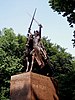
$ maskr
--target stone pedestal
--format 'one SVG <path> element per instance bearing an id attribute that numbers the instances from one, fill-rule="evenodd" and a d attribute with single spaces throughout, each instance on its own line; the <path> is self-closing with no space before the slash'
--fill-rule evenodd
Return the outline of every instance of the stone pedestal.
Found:
<path id="1" fill-rule="evenodd" d="M 28 72 L 26 73 L 19 74 L 17 75 L 11 76 L 10 87 L 10 94 L 11 100 L 58 100 L 58 98 L 56 94 L 56 91 L 52 82 L 50 78 L 45 76 L 30 72 Z"/>

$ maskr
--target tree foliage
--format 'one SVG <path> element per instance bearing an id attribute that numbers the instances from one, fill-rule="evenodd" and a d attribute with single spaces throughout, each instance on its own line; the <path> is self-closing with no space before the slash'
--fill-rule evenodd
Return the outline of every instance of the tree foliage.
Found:
<path id="1" fill-rule="evenodd" d="M 16 34 L 15 34 L 13 29 L 11 27 L 10 29 L 4 28 L 0 33 L 0 100 L 9 100 L 10 98 L 9 87 L 10 89 L 10 81 L 11 75 L 13 75 L 24 72 L 25 71 L 24 69 L 24 65 L 23 58 L 25 47 L 26 41 L 26 37 L 19 34 L 16 37 Z M 70 96 L 71 100 L 74 100 L 75 96 L 74 93 L 75 95 L 75 87 L 74 83 L 75 77 L 74 71 L 75 73 L 75 59 L 73 59 L 72 55 L 64 51 L 67 50 L 58 45 L 51 43 L 50 40 L 48 40 L 45 36 L 44 38 L 43 36 L 42 41 L 45 47 L 48 54 L 49 59 L 50 61 L 51 67 L 53 70 L 53 75 L 57 80 L 58 78 L 59 90 L 60 100 L 66 100 L 67 97 L 68 99 L 68 93 Z M 69 82 L 70 84 L 70 85 L 68 84 Z"/>
<path id="2" fill-rule="evenodd" d="M 25 45 L 26 39 L 25 37 L 20 35 L 16 36 L 13 30 L 14 29 L 9 28 L 11 29 L 8 29 L 4 28 L 1 33 L 2 33 L 0 37 L 0 99 L 2 100 L 6 100 L 9 96 L 9 92 L 10 80 L 9 82 L 11 75 L 13 75 L 17 73 L 21 72 L 21 71 L 23 67 L 22 61 L 23 53 Z"/>
<path id="3" fill-rule="evenodd" d="M 50 5 L 53 10 L 58 12 L 58 14 L 62 14 L 64 16 L 62 17 L 67 17 L 67 21 L 68 21 L 70 26 L 73 27 L 73 24 L 75 24 L 75 0 L 49 0 L 49 7 Z"/>

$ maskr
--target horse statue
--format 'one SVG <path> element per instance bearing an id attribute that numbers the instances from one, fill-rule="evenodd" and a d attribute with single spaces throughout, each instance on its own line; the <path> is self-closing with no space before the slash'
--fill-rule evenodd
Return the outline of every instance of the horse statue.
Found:
<path id="1" fill-rule="evenodd" d="M 47 68 L 47 67 L 50 68 L 49 64 L 49 60 L 47 54 L 47 53 L 43 44 L 41 41 L 41 31 L 42 25 L 39 25 L 39 31 L 36 30 L 36 32 L 35 30 L 33 35 L 31 32 L 27 35 L 26 53 L 25 57 L 26 55 L 25 60 L 26 58 L 26 67 L 27 65 L 26 72 L 31 71 L 33 70 L 33 66 L 35 61 L 36 61 L 38 65 L 40 68 L 40 69 L 44 69 L 45 67 L 45 71 L 41 70 L 41 73 L 47 74 L 47 72 L 52 70 L 51 69 L 49 70 Z M 51 73 L 53 72 L 49 72 Z"/>

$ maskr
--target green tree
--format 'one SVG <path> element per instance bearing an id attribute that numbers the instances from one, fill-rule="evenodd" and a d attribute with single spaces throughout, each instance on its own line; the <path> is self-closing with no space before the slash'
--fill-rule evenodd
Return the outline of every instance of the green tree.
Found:
<path id="1" fill-rule="evenodd" d="M 73 24 L 75 24 L 75 0 L 49 0 L 49 7 L 50 5 L 53 10 L 58 12 L 58 14 L 62 14 L 63 17 L 67 17 L 67 21 L 68 21 L 70 26 L 73 27 Z"/>
<path id="2" fill-rule="evenodd" d="M 74 71 L 75 71 L 75 57 L 73 57 L 72 63 Z"/>
<path id="3" fill-rule="evenodd" d="M 72 61 L 72 55 L 64 51 L 67 50 L 58 45 L 50 43 L 50 40 L 47 40 L 47 38 L 43 38 L 43 40 L 42 41 L 45 47 L 50 60 L 51 66 L 53 67 L 54 71 L 54 76 L 57 76 L 61 74 L 66 74 L 73 70 Z"/>
<path id="4" fill-rule="evenodd" d="M 0 99 L 3 100 L 8 100 L 10 94 L 9 91 L 10 83 L 10 79 L 11 75 L 17 74 L 17 73 L 21 72 L 21 71 L 23 67 L 22 61 L 23 57 L 23 53 L 25 45 L 26 40 L 25 36 L 21 36 L 21 35 L 16 36 L 12 28 L 9 29 L 5 28 L 4 28 L 1 33 L 3 34 L 0 36 L 0 83 L 1 81 L 0 86 Z"/>
<path id="5" fill-rule="evenodd" d="M 61 74 L 58 78 L 59 86 L 58 84 L 59 88 L 59 94 L 60 100 L 67 100 L 67 99 L 71 100 L 75 100 L 75 81 L 74 83 L 75 79 L 75 71 L 71 71 L 70 73 L 63 75 Z"/>

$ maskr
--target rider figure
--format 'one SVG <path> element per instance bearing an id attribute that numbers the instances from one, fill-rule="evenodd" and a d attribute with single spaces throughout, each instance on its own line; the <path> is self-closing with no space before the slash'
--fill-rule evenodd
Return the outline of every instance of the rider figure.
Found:
<path id="1" fill-rule="evenodd" d="M 37 48 L 38 50 L 42 52 L 46 60 L 47 58 L 47 56 L 46 51 L 42 43 L 41 42 L 41 31 L 42 25 L 40 23 L 39 27 L 39 31 L 35 30 L 37 31 L 34 31 L 34 39 L 33 40 L 34 44 L 33 42 L 34 47 L 32 48 Z"/>

